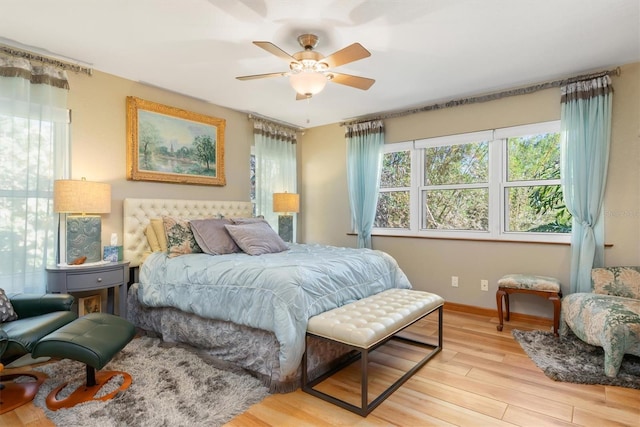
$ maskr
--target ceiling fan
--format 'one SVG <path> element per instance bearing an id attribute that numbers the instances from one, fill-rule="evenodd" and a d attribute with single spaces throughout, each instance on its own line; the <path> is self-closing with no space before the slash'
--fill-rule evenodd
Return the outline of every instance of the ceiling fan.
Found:
<path id="1" fill-rule="evenodd" d="M 313 34 L 302 34 L 297 38 L 298 42 L 304 50 L 291 55 L 270 42 L 264 41 L 253 41 L 254 44 L 272 54 L 289 62 L 289 71 L 235 77 L 240 80 L 248 80 L 275 77 L 288 76 L 292 87 L 297 91 L 296 99 L 307 99 L 323 90 L 328 81 L 364 90 L 368 90 L 376 80 L 368 78 L 335 72 L 330 69 L 371 56 L 370 52 L 358 43 L 354 43 L 325 57 L 314 49 L 318 43 L 318 37 Z"/>

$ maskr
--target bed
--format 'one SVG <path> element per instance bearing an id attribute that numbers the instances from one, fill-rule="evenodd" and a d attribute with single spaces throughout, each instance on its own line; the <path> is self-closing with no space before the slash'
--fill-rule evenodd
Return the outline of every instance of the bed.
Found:
<path id="1" fill-rule="evenodd" d="M 164 341 L 185 343 L 232 367 L 244 369 L 261 379 L 272 392 L 289 392 L 299 387 L 301 374 L 300 364 L 304 349 L 304 337 L 309 317 L 391 288 L 411 288 L 410 283 L 393 258 L 381 251 L 282 242 L 264 220 L 251 218 L 252 205 L 248 202 L 202 201 L 150 199 L 124 199 L 124 257 L 140 270 L 128 293 L 128 317 L 139 329 L 162 337 Z M 309 366 L 311 370 L 323 370 L 347 355 L 341 346 L 319 341 L 309 343 Z M 154 228 L 160 236 L 159 223 L 164 226 L 169 249 L 159 250 L 151 237 Z M 230 236 L 237 246 L 234 252 L 220 243 Z"/>

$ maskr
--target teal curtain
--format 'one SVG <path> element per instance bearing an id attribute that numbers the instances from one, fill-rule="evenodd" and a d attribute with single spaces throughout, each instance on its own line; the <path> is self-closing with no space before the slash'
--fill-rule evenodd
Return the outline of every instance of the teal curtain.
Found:
<path id="1" fill-rule="evenodd" d="M 68 84 L 65 71 L 48 65 L 32 64 L 28 59 L 0 56 L 0 180 L 0 286 L 8 292 L 44 293 L 46 289 L 46 265 L 55 263 L 57 236 L 56 216 L 53 211 L 53 180 L 68 177 L 69 112 L 67 108 Z"/>
<path id="2" fill-rule="evenodd" d="M 296 142 L 297 138 L 296 131 L 270 122 L 254 119 L 255 186 L 255 214 L 264 216 L 274 230 L 278 231 L 278 213 L 273 213 L 273 193 L 280 193 L 284 192 L 297 193 Z M 295 242 L 297 214 L 293 213 L 293 234 Z"/>
<path id="3" fill-rule="evenodd" d="M 368 122 L 346 125 L 345 135 L 347 146 L 347 173 L 352 225 L 353 230 L 358 234 L 358 248 L 371 248 L 371 233 L 375 218 L 380 182 L 384 141 L 384 126 L 382 121 L 378 120 Z"/>
<path id="4" fill-rule="evenodd" d="M 590 273 L 592 268 L 604 266 L 604 223 L 602 206 L 606 181 L 609 154 L 613 89 L 608 74 L 601 77 L 571 83 L 561 88 L 561 171 L 564 197 L 568 209 L 573 216 L 571 248 L 571 274 L 570 293 L 591 291 Z"/>

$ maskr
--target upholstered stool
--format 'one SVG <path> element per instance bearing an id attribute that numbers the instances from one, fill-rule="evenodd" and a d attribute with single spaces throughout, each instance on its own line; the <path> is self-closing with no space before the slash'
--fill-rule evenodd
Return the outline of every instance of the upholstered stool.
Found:
<path id="1" fill-rule="evenodd" d="M 509 295 L 513 293 L 533 294 L 542 297 L 551 301 L 554 307 L 553 322 L 553 333 L 558 336 L 561 302 L 562 294 L 559 281 L 552 277 L 532 275 L 514 274 L 510 274 L 502 277 L 498 282 L 498 289 L 496 293 L 496 298 L 499 321 L 497 328 L 498 332 L 503 330 L 503 320 L 509 321 L 510 314 L 509 301 Z M 503 310 L 502 301 L 504 297 L 505 313 L 503 318 Z"/>
<path id="2" fill-rule="evenodd" d="M 79 387 L 66 398 L 58 400 L 57 395 L 68 383 L 63 384 L 52 391 L 46 399 L 47 407 L 52 410 L 71 407 L 77 404 L 93 400 L 100 400 L 105 401 L 113 397 L 119 392 L 128 388 L 132 381 L 131 376 L 125 372 L 115 371 L 101 371 L 96 374 L 95 369 L 100 370 L 120 351 L 132 340 L 136 333 L 134 325 L 125 319 L 114 315 L 102 313 L 91 313 L 75 320 L 41 339 L 33 349 L 32 354 L 34 358 L 45 356 L 70 359 L 86 364 L 86 384 Z M 124 379 L 123 384 L 116 390 L 101 397 L 94 397 L 103 385 L 116 375 L 122 375 Z"/>

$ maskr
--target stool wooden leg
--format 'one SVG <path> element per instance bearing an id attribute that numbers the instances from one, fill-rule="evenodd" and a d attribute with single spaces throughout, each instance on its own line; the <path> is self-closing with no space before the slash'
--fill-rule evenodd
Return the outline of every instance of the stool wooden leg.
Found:
<path id="1" fill-rule="evenodd" d="M 553 330 L 555 337 L 559 336 L 559 322 L 561 307 L 561 300 L 559 294 L 555 294 L 551 296 L 550 295 L 549 299 L 553 304 L 554 313 L 553 318 Z"/>
<path id="2" fill-rule="evenodd" d="M 502 289 L 498 289 L 496 293 L 496 299 L 498 314 L 499 323 L 496 327 L 498 331 L 502 331 L 503 329 L 503 311 L 502 304 L 503 296 L 506 296 L 506 292 Z"/>
<path id="3" fill-rule="evenodd" d="M 507 291 L 505 291 L 505 297 L 504 295 L 505 303 L 505 320 L 508 321 L 510 320 L 510 304 L 509 292 Z"/>

